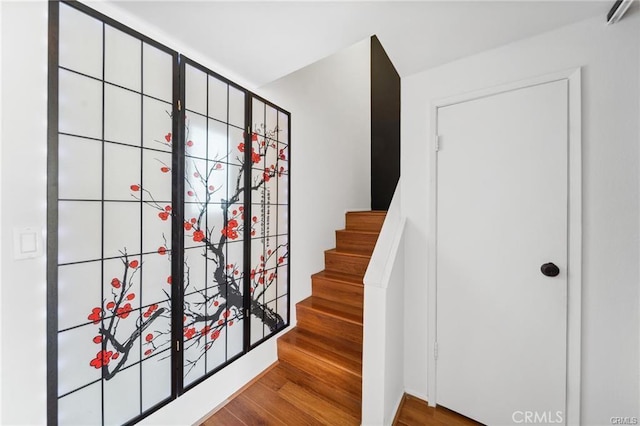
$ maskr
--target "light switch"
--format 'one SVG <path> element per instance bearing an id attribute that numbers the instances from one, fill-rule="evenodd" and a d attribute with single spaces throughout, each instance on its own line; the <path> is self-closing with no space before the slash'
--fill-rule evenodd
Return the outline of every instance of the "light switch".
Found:
<path id="1" fill-rule="evenodd" d="M 14 259 L 19 260 L 40 257 L 43 253 L 43 241 L 41 228 L 37 227 L 27 227 L 25 228 L 14 228 L 13 232 L 14 236 Z"/>

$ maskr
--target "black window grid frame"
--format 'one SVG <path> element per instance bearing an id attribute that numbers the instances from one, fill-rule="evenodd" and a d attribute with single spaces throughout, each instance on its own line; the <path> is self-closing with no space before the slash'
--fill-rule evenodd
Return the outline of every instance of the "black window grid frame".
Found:
<path id="1" fill-rule="evenodd" d="M 291 235 L 291 114 L 275 104 L 149 37 L 77 1 L 71 0 L 54 0 L 49 2 L 48 57 L 48 106 L 47 211 L 47 419 L 49 424 L 58 424 L 58 399 L 68 394 L 58 396 L 58 333 L 66 330 L 58 330 L 58 201 L 74 201 L 59 198 L 58 176 L 59 171 L 58 148 L 59 135 L 78 136 L 59 132 L 59 69 L 67 70 L 92 79 L 99 80 L 94 77 L 59 66 L 59 53 L 60 5 L 65 4 L 103 23 L 103 29 L 108 25 L 172 56 L 173 65 L 172 94 L 172 132 L 175 137 L 171 154 L 172 158 L 172 246 L 170 250 L 173 254 L 171 268 L 173 283 L 171 288 L 172 310 L 172 336 L 171 347 L 162 352 L 171 351 L 171 395 L 129 420 L 124 424 L 134 424 L 155 412 L 279 333 L 290 325 L 291 308 L 290 291 Z M 184 185 L 185 163 L 184 137 L 185 119 L 185 67 L 187 63 L 210 76 L 244 93 L 245 101 L 245 118 L 244 135 L 245 147 L 250 147 L 253 128 L 253 98 L 287 116 L 287 192 L 289 196 L 285 204 L 278 201 L 273 207 L 287 209 L 287 232 L 283 235 L 275 231 L 274 237 L 286 235 L 288 246 L 287 261 L 285 267 L 287 271 L 286 294 L 276 296 L 275 300 L 287 296 L 287 312 L 285 325 L 251 344 L 251 327 L 249 279 L 251 266 L 251 234 L 245 231 L 243 239 L 244 262 L 244 310 L 243 350 L 185 387 L 183 380 L 183 353 L 180 347 L 183 337 L 182 319 L 183 315 L 184 241 Z M 245 149 L 245 194 L 244 198 L 245 218 L 245 230 L 250 228 L 252 203 L 251 192 L 251 149 Z M 103 95 L 103 115 L 102 138 L 97 141 L 121 144 L 115 141 L 107 141 L 104 137 L 104 99 Z M 126 90 L 130 89 L 104 80 L 104 71 L 101 82 Z M 102 377 L 81 387 L 73 392 L 105 379 Z M 124 368 L 131 368 L 144 361 L 142 359 Z M 104 405 L 101 419 L 104 425 Z M 151 149 L 141 144 L 140 149 Z M 144 255 L 141 245 L 139 255 Z M 92 201 L 104 203 L 104 199 Z M 145 94 L 152 99 L 164 101 Z M 96 260 L 106 260 L 111 258 L 101 258 Z"/>

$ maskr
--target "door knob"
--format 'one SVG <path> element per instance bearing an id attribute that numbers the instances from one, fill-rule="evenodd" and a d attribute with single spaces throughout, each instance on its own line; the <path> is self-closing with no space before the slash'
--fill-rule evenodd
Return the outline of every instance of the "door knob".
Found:
<path id="1" fill-rule="evenodd" d="M 540 269 L 543 275 L 550 277 L 554 277 L 558 275 L 560 272 L 559 268 L 553 263 L 549 262 L 542 265 Z"/>

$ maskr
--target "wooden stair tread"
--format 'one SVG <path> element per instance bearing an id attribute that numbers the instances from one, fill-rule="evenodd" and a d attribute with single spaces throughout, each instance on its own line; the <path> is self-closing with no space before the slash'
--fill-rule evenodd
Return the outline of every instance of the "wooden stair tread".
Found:
<path id="1" fill-rule="evenodd" d="M 361 401 L 342 389 L 325 383 L 314 376 L 286 362 L 279 361 L 277 366 L 264 376 L 264 382 L 274 389 L 279 389 L 287 382 L 291 382 L 303 387 L 324 399 L 338 406 L 343 410 L 359 418 L 361 414 Z"/>
<path id="2" fill-rule="evenodd" d="M 290 333 L 296 333 L 291 337 L 298 340 L 303 341 L 326 350 L 341 354 L 345 357 L 361 364 L 362 360 L 362 347 L 342 338 L 339 336 L 333 336 L 319 335 L 299 327 L 295 327 Z"/>
<path id="3" fill-rule="evenodd" d="M 361 234 L 369 236 L 370 235 L 379 235 L 379 232 L 366 230 L 360 229 L 351 229 L 345 228 L 343 229 L 338 230 L 335 232 L 340 232 L 357 234 Z"/>
<path id="4" fill-rule="evenodd" d="M 346 371 L 353 375 L 361 378 L 362 374 L 362 366 L 361 353 L 359 359 L 354 359 L 354 347 L 359 346 L 347 341 L 342 342 L 339 349 L 337 339 L 331 339 L 336 343 L 336 347 L 332 348 L 327 348 L 329 338 L 325 338 L 325 342 L 322 342 L 322 337 L 314 339 L 297 327 L 279 338 L 279 342 L 290 345 L 307 356 L 311 357 L 331 365 L 336 368 Z M 351 351 L 351 356 L 345 355 Z M 349 350 L 344 350 L 344 348 L 349 348 Z"/>
<path id="5" fill-rule="evenodd" d="M 379 232 L 383 224 L 387 211 L 354 211 L 352 212 L 347 212 L 346 217 L 346 229 L 355 230 L 363 230 L 375 232 Z"/>
<path id="6" fill-rule="evenodd" d="M 347 215 L 351 215 L 356 214 L 356 215 L 360 214 L 367 215 L 377 215 L 386 216 L 387 212 L 388 211 L 380 210 L 364 210 L 360 211 L 356 210 L 357 211 L 349 211 L 348 210 Z"/>
<path id="7" fill-rule="evenodd" d="M 331 248 L 333 249 L 326 250 L 325 253 L 328 253 L 341 255 L 356 258 L 364 259 L 369 260 L 371 257 L 371 255 L 364 254 L 338 250 L 337 248 Z"/>
<path id="8" fill-rule="evenodd" d="M 361 276 L 355 275 L 334 271 L 327 270 L 323 270 L 312 275 L 312 279 L 315 278 L 323 279 L 342 283 L 346 285 L 351 285 L 361 287 L 364 285 Z"/>
<path id="9" fill-rule="evenodd" d="M 319 312 L 319 313 L 337 318 L 344 321 L 356 324 L 361 326 L 363 323 L 363 309 L 341 303 L 312 296 L 300 302 L 296 305 L 298 309 L 308 309 Z"/>

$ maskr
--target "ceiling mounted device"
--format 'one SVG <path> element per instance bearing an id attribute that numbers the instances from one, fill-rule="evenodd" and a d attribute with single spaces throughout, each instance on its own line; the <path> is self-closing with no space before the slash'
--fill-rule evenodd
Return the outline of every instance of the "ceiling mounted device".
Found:
<path id="1" fill-rule="evenodd" d="M 613 6 L 610 10 L 607 15 L 607 24 L 614 24 L 620 20 L 624 15 L 634 0 L 617 0 Z"/>

